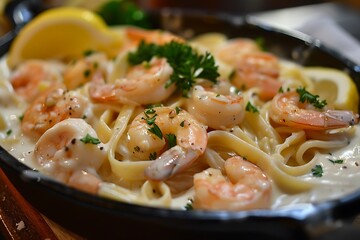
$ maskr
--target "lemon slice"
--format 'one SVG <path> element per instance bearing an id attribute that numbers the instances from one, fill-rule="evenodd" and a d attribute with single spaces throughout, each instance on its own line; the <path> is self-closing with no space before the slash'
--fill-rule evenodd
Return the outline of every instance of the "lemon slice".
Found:
<path id="1" fill-rule="evenodd" d="M 357 88 L 352 79 L 344 72 L 336 69 L 321 67 L 305 67 L 305 73 L 314 83 L 314 93 L 320 96 L 320 99 L 326 99 L 329 105 L 334 107 L 335 109 L 344 110 L 351 110 L 358 113 L 358 107 L 359 97 L 358 93 Z"/>
<path id="2" fill-rule="evenodd" d="M 81 56 L 84 51 L 90 50 L 105 51 L 109 56 L 114 56 L 122 45 L 122 39 L 120 35 L 110 30 L 100 16 L 91 11 L 80 8 L 72 7 L 61 7 L 48 10 L 40 14 L 24 27 L 14 41 L 10 48 L 8 56 L 8 63 L 9 67 L 14 67 L 26 59 L 57 59 L 77 57 Z"/>

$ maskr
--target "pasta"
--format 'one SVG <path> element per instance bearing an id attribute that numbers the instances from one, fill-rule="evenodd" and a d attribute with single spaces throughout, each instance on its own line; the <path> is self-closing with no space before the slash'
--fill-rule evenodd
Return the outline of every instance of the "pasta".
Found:
<path id="1" fill-rule="evenodd" d="M 14 69 L 8 69 L 5 57 L 0 64 L 0 144 L 21 162 L 72 187 L 103 197 L 130 203 L 157 207 L 178 209 L 239 210 L 286 207 L 335 198 L 359 188 L 360 173 L 358 166 L 360 159 L 359 149 L 360 131 L 357 114 L 347 109 L 334 109 L 330 102 L 326 102 L 310 93 L 316 91 L 313 81 L 304 74 L 304 68 L 262 50 L 254 40 L 242 38 L 230 39 L 219 33 L 204 34 L 189 41 L 165 32 L 124 27 L 113 31 L 121 31 L 124 38 L 124 45 L 115 59 L 110 59 L 102 52 L 88 52 L 81 58 L 73 60 L 29 60 Z M 186 68 L 188 57 L 192 68 Z"/>

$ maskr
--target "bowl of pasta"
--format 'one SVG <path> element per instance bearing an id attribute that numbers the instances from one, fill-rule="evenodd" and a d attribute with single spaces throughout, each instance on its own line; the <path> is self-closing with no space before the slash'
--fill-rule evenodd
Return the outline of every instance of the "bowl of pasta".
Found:
<path id="1" fill-rule="evenodd" d="M 169 9 L 152 14 L 150 19 L 155 26 L 152 30 L 129 26 L 106 26 L 98 16 L 88 10 L 64 7 L 45 11 L 24 26 L 9 48 L 0 63 L 0 166 L 25 198 L 42 213 L 56 222 L 89 239 L 135 237 L 208 238 L 231 237 L 281 239 L 308 239 L 352 221 L 360 211 L 360 164 L 359 144 L 360 140 L 359 111 L 360 67 L 308 36 L 255 24 L 248 19 L 224 15 L 210 16 L 202 13 Z"/>

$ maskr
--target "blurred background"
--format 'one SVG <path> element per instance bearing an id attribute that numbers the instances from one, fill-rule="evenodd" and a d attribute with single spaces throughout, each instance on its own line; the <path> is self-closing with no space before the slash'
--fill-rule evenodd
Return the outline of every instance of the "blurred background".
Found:
<path id="1" fill-rule="evenodd" d="M 125 2 L 129 2 L 144 10 L 151 10 L 169 7 L 174 8 L 192 9 L 210 12 L 217 12 L 228 13 L 234 15 L 243 16 L 248 14 L 257 15 L 259 12 L 266 23 L 271 23 L 276 24 L 281 27 L 290 27 L 295 28 L 306 20 L 313 19 L 315 15 L 321 18 L 337 18 L 341 22 L 347 22 L 340 27 L 342 27 L 360 40 L 360 28 L 356 25 L 360 20 L 360 0 L 335 0 L 331 1 L 319 0 L 293 0 L 289 1 L 279 0 L 28 0 L 26 1 L 40 2 L 47 7 L 53 7 L 67 5 L 84 7 L 93 10 L 98 10 L 100 6 L 110 1 Z M 0 37 L 11 29 L 11 24 L 6 17 L 4 13 L 5 7 L 9 3 L 22 0 L 0 0 Z M 291 9 L 303 8 L 304 6 L 307 11 L 292 11 Z M 328 7 L 320 8 L 312 8 L 316 5 L 325 5 Z M 340 8 L 329 7 L 328 4 L 340 5 Z M 270 18 L 262 13 L 272 12 Z M 298 16 L 293 17 L 293 13 Z"/>
<path id="2" fill-rule="evenodd" d="M 349 4 L 355 7 L 360 7 L 360 1 L 358 0 L 329 1 L 319 0 L 286 0 L 288 1 L 280 0 L 219 0 L 221 1 L 213 0 L 194 0 L 190 1 L 178 0 L 138 0 L 136 1 L 147 8 L 162 7 L 176 7 L 180 6 L 184 8 L 206 9 L 214 11 L 219 11 L 228 12 L 234 14 L 246 14 L 256 12 L 263 11 L 286 8 L 307 5 L 320 3 L 333 2 L 339 2 Z"/>
<path id="3" fill-rule="evenodd" d="M 286 0 L 288 1 L 280 0 L 190 0 L 132 0 L 140 6 L 144 8 L 173 7 L 177 7 L 207 10 L 229 12 L 235 14 L 245 14 L 255 12 L 263 11 L 286 8 L 320 3 L 333 2 L 339 2 L 351 5 L 352 6 L 360 8 L 360 0 L 340 0 L 336 1 L 316 0 Z M 106 0 L 43 0 L 46 2 L 52 4 L 60 4 L 81 5 L 90 8 L 96 8 L 100 4 L 108 1 Z"/>
<path id="4" fill-rule="evenodd" d="M 176 7 L 190 9 L 205 10 L 211 12 L 224 12 L 236 15 L 243 15 L 251 13 L 255 13 L 265 11 L 289 8 L 314 4 L 329 3 L 338 3 L 345 4 L 353 8 L 360 9 L 360 0 L 340 0 L 336 1 L 314 0 L 290 0 L 286 1 L 282 0 L 207 0 L 130 0 L 117 0 L 120 1 L 129 1 L 133 2 L 142 9 L 147 10 L 157 9 L 167 7 Z M 103 4 L 110 1 L 108 0 L 44 0 L 40 1 L 47 7 L 51 7 L 64 5 L 81 6 L 92 10 L 96 10 Z M 17 0 L 0 0 L 0 35 L 3 34 L 11 27 L 7 21 L 3 13 L 6 4 L 12 1 L 19 1 Z M 34 0 L 27 0 L 32 1 Z"/>

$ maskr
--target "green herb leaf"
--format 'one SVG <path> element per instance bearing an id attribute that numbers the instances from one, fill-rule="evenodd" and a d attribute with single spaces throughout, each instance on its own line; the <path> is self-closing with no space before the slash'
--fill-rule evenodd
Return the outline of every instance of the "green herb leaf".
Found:
<path id="1" fill-rule="evenodd" d="M 175 134 L 166 134 L 166 139 L 168 143 L 169 148 L 171 148 L 175 146 L 176 146 L 177 142 L 176 141 L 177 139 Z"/>
<path id="2" fill-rule="evenodd" d="M 265 44 L 265 39 L 263 37 L 259 37 L 255 39 L 255 42 L 259 48 L 263 51 L 266 51 Z"/>
<path id="3" fill-rule="evenodd" d="M 128 62 L 133 65 L 143 64 L 141 63 L 146 62 L 147 62 L 151 60 L 153 56 L 158 56 L 161 50 L 161 48 L 160 46 L 153 43 L 146 43 L 143 41 L 141 41 L 136 51 L 134 52 L 130 52 L 128 55 Z"/>
<path id="4" fill-rule="evenodd" d="M 152 57 L 156 56 L 159 57 L 164 57 L 173 69 L 173 73 L 170 77 L 170 81 L 166 84 L 166 88 L 175 83 L 178 89 L 182 91 L 183 96 L 187 96 L 190 90 L 196 82 L 196 79 L 201 78 L 206 79 L 215 83 L 219 77 L 218 68 L 215 64 L 214 57 L 209 53 L 205 53 L 205 55 L 198 54 L 192 47 L 186 44 L 173 41 L 160 46 L 152 43 L 146 43 L 142 41 L 135 52 L 128 53 L 128 62 L 133 65 L 141 64 L 145 61 L 150 61 Z"/>
<path id="5" fill-rule="evenodd" d="M 309 92 L 303 87 L 300 87 L 296 89 L 296 91 L 299 95 L 300 97 L 299 101 L 302 103 L 307 102 L 311 104 L 315 107 L 321 109 L 325 106 L 327 105 L 326 99 L 321 101 L 319 99 L 319 95 L 314 95 Z"/>
<path id="6" fill-rule="evenodd" d="M 85 50 L 83 53 L 83 56 L 87 57 L 88 56 L 93 55 L 91 54 L 95 53 L 95 51 L 91 49 L 87 49 L 89 50 Z"/>
<path id="7" fill-rule="evenodd" d="M 158 115 L 155 114 L 154 116 L 150 117 L 149 117 L 146 119 L 145 119 L 148 125 L 150 125 L 150 126 L 155 124 L 156 116 Z"/>
<path id="8" fill-rule="evenodd" d="M 153 114 L 157 113 L 156 112 L 153 108 L 149 108 L 144 111 L 144 112 L 147 117 L 149 116 L 147 115 Z"/>
<path id="9" fill-rule="evenodd" d="M 137 6 L 134 1 L 124 0 L 110 0 L 101 5 L 97 12 L 104 20 L 108 25 L 131 25 L 140 27 L 145 28 L 150 28 L 150 21 L 148 15 Z"/>
<path id="10" fill-rule="evenodd" d="M 91 73 L 90 69 L 86 69 L 83 74 L 84 74 L 84 77 L 89 77 Z"/>
<path id="11" fill-rule="evenodd" d="M 184 206 L 185 210 L 189 211 L 193 210 L 193 200 L 191 199 L 189 199 L 187 204 Z"/>
<path id="12" fill-rule="evenodd" d="M 101 143 L 101 141 L 97 138 L 90 136 L 92 135 L 86 134 L 86 136 L 80 139 L 80 141 L 86 144 L 91 143 L 89 144 L 94 144 L 96 145 Z"/>
<path id="13" fill-rule="evenodd" d="M 331 163 L 336 164 L 342 164 L 344 161 L 345 160 L 339 159 L 336 160 L 328 159 Z"/>
<path id="14" fill-rule="evenodd" d="M 11 135 L 12 131 L 12 129 L 10 129 L 6 131 L 6 135 L 9 136 Z"/>
<path id="15" fill-rule="evenodd" d="M 154 123 L 153 123 L 152 127 L 148 129 L 150 132 L 154 134 L 161 139 L 163 138 L 163 134 L 160 128 Z"/>
<path id="16" fill-rule="evenodd" d="M 176 106 L 175 108 L 176 112 L 176 114 L 179 114 L 182 109 L 180 107 Z"/>
<path id="17" fill-rule="evenodd" d="M 313 175 L 313 176 L 318 177 L 322 177 L 323 175 L 323 170 L 321 165 L 316 165 L 315 167 L 311 169 L 311 171 Z"/>
<path id="18" fill-rule="evenodd" d="M 259 113 L 259 111 L 256 107 L 252 105 L 250 101 L 249 100 L 246 106 L 246 111 L 248 111 L 254 113 Z"/>

